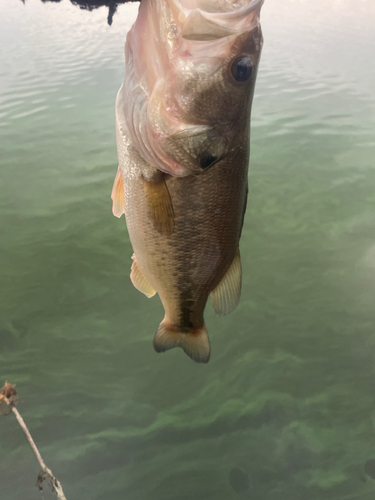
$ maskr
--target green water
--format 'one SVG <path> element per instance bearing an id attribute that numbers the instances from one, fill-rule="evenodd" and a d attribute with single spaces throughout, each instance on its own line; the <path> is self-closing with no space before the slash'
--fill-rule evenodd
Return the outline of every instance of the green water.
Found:
<path id="1" fill-rule="evenodd" d="M 149 300 L 132 287 L 129 277 L 132 251 L 124 221 L 112 217 L 110 193 L 117 167 L 114 121 L 114 99 L 123 78 L 123 49 L 125 34 L 134 19 L 136 5 L 121 6 L 110 29 L 106 23 L 106 9 L 86 13 L 68 3 L 0 1 L 0 384 L 7 379 L 18 386 L 19 408 L 45 460 L 61 482 L 68 500 L 319 500 L 374 499 L 375 488 L 375 374 L 375 3 L 364 0 L 265 0 L 262 19 L 265 42 L 253 110 L 250 194 L 241 244 L 243 267 L 243 295 L 237 310 L 219 321 L 208 305 L 205 317 L 213 347 L 208 366 L 195 365 L 178 348 L 160 356 L 152 349 L 152 338 L 163 313 L 158 297 Z M 15 419 L 0 417 L 0 500 L 40 500 L 35 484 L 39 468 Z"/>

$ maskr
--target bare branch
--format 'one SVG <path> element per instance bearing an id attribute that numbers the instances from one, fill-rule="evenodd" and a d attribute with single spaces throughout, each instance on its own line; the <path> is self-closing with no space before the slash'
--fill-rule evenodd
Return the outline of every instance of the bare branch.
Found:
<path id="1" fill-rule="evenodd" d="M 37 484 L 39 490 L 43 490 L 43 482 L 46 481 L 50 486 L 52 491 L 56 496 L 58 500 L 66 500 L 61 484 L 54 476 L 51 470 L 47 468 L 23 419 L 18 411 L 15 407 L 18 401 L 17 393 L 15 389 L 15 385 L 6 382 L 0 393 L 0 414 L 7 416 L 11 411 L 14 414 L 20 426 L 24 432 L 41 468 L 41 470 L 38 475 Z"/>

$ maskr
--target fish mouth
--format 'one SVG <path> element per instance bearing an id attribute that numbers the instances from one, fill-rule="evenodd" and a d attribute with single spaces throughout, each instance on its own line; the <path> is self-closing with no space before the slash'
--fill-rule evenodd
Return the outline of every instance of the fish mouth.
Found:
<path id="1" fill-rule="evenodd" d="M 236 17 L 246 15 L 261 6 L 264 2 L 264 0 L 221 0 L 214 2 L 211 0 L 173 0 L 175 5 L 181 10 L 187 12 L 198 10 L 213 15 L 219 15 L 228 18 Z"/>
<path id="2" fill-rule="evenodd" d="M 260 9 L 265 0 L 252 0 L 236 2 L 236 3 L 226 0 L 219 1 L 216 5 L 216 9 L 212 2 L 205 0 L 173 0 L 180 12 L 178 18 L 181 25 L 181 37 L 187 40 L 204 41 L 214 40 L 237 34 L 244 31 L 249 31 L 258 24 Z"/>

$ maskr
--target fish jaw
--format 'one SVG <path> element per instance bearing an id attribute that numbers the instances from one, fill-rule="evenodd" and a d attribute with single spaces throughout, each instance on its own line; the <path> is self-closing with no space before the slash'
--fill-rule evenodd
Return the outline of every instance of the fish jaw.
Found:
<path id="1" fill-rule="evenodd" d="M 211 2 L 224 10 L 211 12 L 204 10 L 210 2 L 166 0 L 143 0 L 140 6 L 138 18 L 128 35 L 126 46 L 126 72 L 124 89 L 125 115 L 130 140 L 145 160 L 167 174 L 178 177 L 199 174 L 202 170 L 200 163 L 202 155 L 208 155 L 218 160 L 227 154 L 231 146 L 230 136 L 234 129 L 233 123 L 240 121 L 246 122 L 249 118 L 254 85 L 250 81 L 240 87 L 233 81 L 228 68 L 237 55 L 245 52 L 251 44 L 258 43 L 259 49 L 252 62 L 254 67 L 254 82 L 262 42 L 259 23 L 260 0 L 233 2 L 226 0 Z M 192 133 L 190 154 L 176 153 L 176 141 L 183 132 L 204 125 L 207 131 L 200 134 Z M 207 33 L 211 29 L 211 36 L 200 39 L 198 35 L 190 36 L 186 31 L 190 25 Z M 207 143 L 213 144 L 213 151 L 204 151 Z M 212 32 L 212 26 L 218 27 L 220 33 Z M 200 16 L 200 22 L 194 21 L 194 16 Z M 241 8 L 232 8 L 238 4 Z"/>
<path id="2" fill-rule="evenodd" d="M 183 38 L 190 40 L 208 40 L 221 38 L 248 31 L 257 24 L 259 24 L 259 18 L 260 10 L 264 0 L 239 0 L 235 1 L 229 0 L 169 0 L 175 4 L 180 11 L 178 18 L 182 24 L 181 31 Z"/>

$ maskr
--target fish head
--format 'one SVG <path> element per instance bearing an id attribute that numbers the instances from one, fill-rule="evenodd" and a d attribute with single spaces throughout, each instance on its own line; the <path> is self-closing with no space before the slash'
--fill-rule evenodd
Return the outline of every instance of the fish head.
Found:
<path id="1" fill-rule="evenodd" d="M 128 61 L 132 63 L 133 86 L 139 98 L 137 110 L 139 116 L 134 121 L 134 112 L 128 114 L 134 131 L 133 143 L 137 142 L 146 158 L 164 172 L 176 176 L 198 174 L 219 162 L 228 155 L 237 139 L 241 138 L 243 143 L 248 141 L 251 105 L 262 45 L 262 35 L 259 20 L 261 0 L 142 0 L 140 11 L 141 21 L 128 38 Z M 134 122 L 142 132 L 142 137 L 135 138 Z M 133 53 L 137 51 L 137 65 Z"/>

